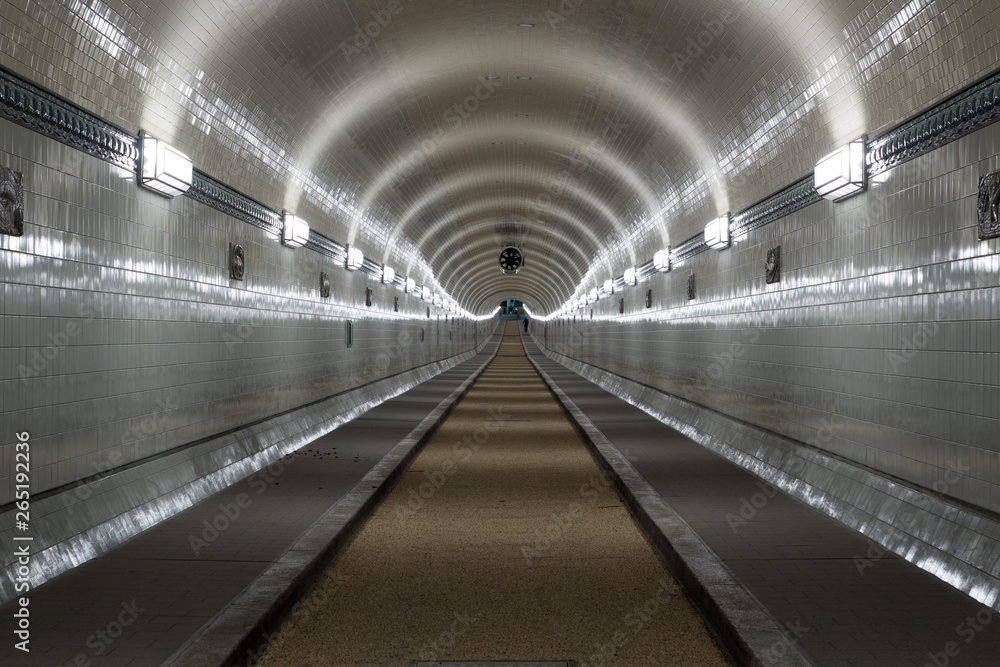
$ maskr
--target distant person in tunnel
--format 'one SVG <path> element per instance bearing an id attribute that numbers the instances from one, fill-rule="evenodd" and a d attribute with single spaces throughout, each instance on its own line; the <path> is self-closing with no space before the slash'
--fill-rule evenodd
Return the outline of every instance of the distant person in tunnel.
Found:
<path id="1" fill-rule="evenodd" d="M 524 333 L 528 333 L 529 321 L 528 317 L 525 317 L 523 321 Z"/>

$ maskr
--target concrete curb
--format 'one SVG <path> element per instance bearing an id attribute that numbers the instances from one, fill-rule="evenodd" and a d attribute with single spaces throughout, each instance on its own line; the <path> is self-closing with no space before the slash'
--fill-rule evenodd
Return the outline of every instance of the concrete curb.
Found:
<path id="1" fill-rule="evenodd" d="M 330 508 L 298 538 L 278 560 L 273 563 L 227 606 L 214 617 L 163 663 L 160 667 L 214 667 L 252 664 L 279 632 L 302 598 L 314 587 L 330 564 L 350 543 L 354 535 L 389 492 L 425 444 L 498 353 L 501 334 L 494 334 L 493 348 L 487 359 L 360 480 L 357 485 Z"/>
<path id="2" fill-rule="evenodd" d="M 631 513 L 689 597 L 705 618 L 721 643 L 739 665 L 758 665 L 764 667 L 807 667 L 814 664 L 783 633 L 779 624 L 690 527 L 641 476 L 632 465 L 560 388 L 535 360 L 524 344 L 529 360 L 577 427 L 605 475 L 610 479 Z"/>

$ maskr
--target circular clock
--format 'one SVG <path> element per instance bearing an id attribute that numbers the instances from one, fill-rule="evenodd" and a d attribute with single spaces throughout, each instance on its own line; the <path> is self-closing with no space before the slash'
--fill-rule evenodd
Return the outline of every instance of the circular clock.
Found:
<path id="1" fill-rule="evenodd" d="M 499 263 L 501 272 L 505 274 L 515 274 L 519 271 L 523 264 L 523 256 L 519 248 L 512 247 L 505 247 L 501 252 L 499 256 Z"/>

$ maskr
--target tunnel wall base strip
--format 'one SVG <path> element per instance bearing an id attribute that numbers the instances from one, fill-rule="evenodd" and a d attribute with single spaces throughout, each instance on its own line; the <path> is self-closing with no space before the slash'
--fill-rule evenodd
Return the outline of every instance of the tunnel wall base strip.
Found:
<path id="1" fill-rule="evenodd" d="M 894 480 L 805 443 L 801 443 L 610 372 L 548 350 L 538 345 L 543 354 L 592 382 L 801 501 L 835 519 L 984 604 L 1000 611 L 1000 517 L 934 492 Z"/>
<path id="2" fill-rule="evenodd" d="M 330 432 L 376 406 L 469 359 L 491 342 L 488 337 L 476 349 L 374 382 L 189 447 L 183 447 L 142 464 L 106 474 L 43 498 L 36 498 L 31 506 L 36 550 L 32 554 L 30 580 L 33 588 L 106 552 L 129 539 L 273 463 L 311 441 Z M 11 552 L 0 569 L 0 604 L 14 598 L 17 561 Z M 0 515 L 0 537 L 13 531 L 13 509 Z"/>
<path id="3" fill-rule="evenodd" d="M 642 477 L 631 464 L 564 392 L 537 362 L 526 343 L 525 351 L 532 364 L 575 424 L 602 471 L 608 477 L 647 537 L 660 554 L 697 609 L 703 614 L 720 643 L 740 665 L 803 667 L 813 664 L 798 647 L 790 644 L 776 621 L 750 591 L 740 583 L 718 557 Z M 782 649 L 780 659 L 774 656 L 779 645 Z"/>
<path id="4" fill-rule="evenodd" d="M 437 406 L 364 477 L 298 538 L 294 544 L 239 595 L 166 661 L 160 667 L 211 667 L 252 664 L 278 635 L 299 601 L 312 590 L 327 568 L 348 545 L 356 532 L 384 498 L 433 434 L 496 356 L 502 334 L 485 341 L 489 356 L 471 375 Z"/>

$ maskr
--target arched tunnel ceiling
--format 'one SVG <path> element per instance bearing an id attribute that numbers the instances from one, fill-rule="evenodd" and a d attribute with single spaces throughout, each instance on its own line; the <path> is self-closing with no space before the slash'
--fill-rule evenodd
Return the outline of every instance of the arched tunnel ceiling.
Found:
<path id="1" fill-rule="evenodd" d="M 686 240 L 717 215 L 745 207 L 806 174 L 821 154 L 864 133 L 876 134 L 996 68 L 998 36 L 991 3 L 955 0 L 878 1 L 690 0 L 633 1 L 583 0 L 501 2 L 438 0 L 324 3 L 313 0 L 189 2 L 58 0 L 45 4 L 19 0 L 3 3 L 2 65 L 131 131 L 148 130 L 188 153 L 199 168 L 276 209 L 293 210 L 330 238 L 359 245 L 366 254 L 453 296 L 469 311 L 485 313 L 500 296 L 519 298 L 540 313 L 554 310 L 581 288 L 596 285 L 668 244 Z M 495 258 L 506 242 L 523 243 L 527 266 L 516 276 L 503 276 Z"/>

